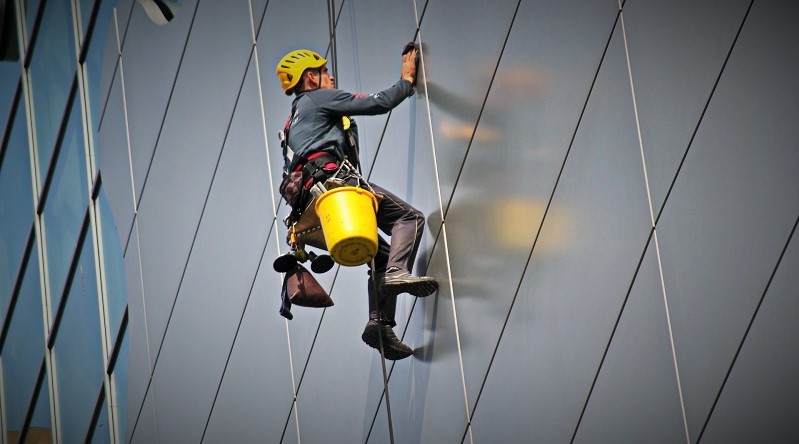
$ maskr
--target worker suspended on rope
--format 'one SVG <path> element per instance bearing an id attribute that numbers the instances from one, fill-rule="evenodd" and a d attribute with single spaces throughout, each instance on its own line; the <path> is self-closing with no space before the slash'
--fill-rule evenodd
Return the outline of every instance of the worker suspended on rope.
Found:
<path id="1" fill-rule="evenodd" d="M 417 50 L 413 45 L 406 45 L 402 58 L 401 79 L 388 89 L 375 94 L 353 94 L 335 88 L 335 77 L 328 72 L 326 59 L 314 51 L 302 49 L 289 52 L 278 63 L 276 70 L 283 91 L 288 95 L 295 95 L 291 112 L 281 136 L 285 166 L 281 192 L 292 207 L 292 218 L 299 218 L 311 197 L 310 189 L 336 173 L 343 164 L 359 165 L 357 123 L 350 117 L 361 115 L 377 115 L 386 113 L 415 93 Z M 390 244 L 379 236 L 377 250 L 374 259 L 374 277 L 369 270 L 369 319 L 362 335 L 363 342 L 379 350 L 382 341 L 384 358 L 394 360 L 413 355 L 413 349 L 401 342 L 394 332 L 397 296 L 404 292 L 419 297 L 427 296 L 438 290 L 438 282 L 434 278 L 425 276 L 419 277 L 411 274 L 424 228 L 424 215 L 408 203 L 376 184 L 370 182 L 356 184 L 368 188 L 381 197 L 376 213 L 377 227 L 392 238 Z"/>

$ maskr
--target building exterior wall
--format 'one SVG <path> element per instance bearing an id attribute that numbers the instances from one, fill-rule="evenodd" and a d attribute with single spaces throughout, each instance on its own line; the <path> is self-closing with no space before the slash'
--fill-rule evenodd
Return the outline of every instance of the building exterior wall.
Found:
<path id="1" fill-rule="evenodd" d="M 572 0 L 563 2 L 448 0 L 365 1 L 279 0 L 168 2 L 176 14 L 166 25 L 154 23 L 151 1 L 119 0 L 105 56 L 101 86 L 104 111 L 98 137 L 99 171 L 119 229 L 126 270 L 130 337 L 125 442 L 789 442 L 798 440 L 799 304 L 799 246 L 795 234 L 799 211 L 796 57 L 799 9 L 794 2 L 775 0 L 737 1 Z M 401 295 L 396 332 L 417 350 L 414 357 L 386 365 L 387 384 L 379 355 L 359 340 L 367 317 L 365 268 L 339 268 L 318 277 L 336 303 L 328 309 L 294 308 L 291 322 L 278 315 L 281 276 L 272 269 L 272 260 L 287 249 L 282 221 L 288 212 L 277 191 L 282 163 L 277 136 L 291 108 L 273 73 L 284 53 L 304 46 L 327 55 L 339 88 L 356 92 L 378 92 L 399 76 L 401 47 L 410 39 L 422 43 L 418 93 L 386 115 L 359 118 L 363 172 L 429 216 L 415 271 L 439 278 L 440 292 L 423 300 Z"/>

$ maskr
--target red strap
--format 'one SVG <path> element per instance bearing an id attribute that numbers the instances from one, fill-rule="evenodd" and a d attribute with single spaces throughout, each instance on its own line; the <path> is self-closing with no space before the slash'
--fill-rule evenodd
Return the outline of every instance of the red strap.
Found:
<path id="1" fill-rule="evenodd" d="M 295 168 L 294 171 L 299 171 L 304 165 L 308 161 L 309 161 L 328 153 L 327 153 L 323 151 L 318 151 L 306 157 L 306 162 L 299 163 Z M 326 164 L 324 169 L 328 169 L 328 164 Z"/>

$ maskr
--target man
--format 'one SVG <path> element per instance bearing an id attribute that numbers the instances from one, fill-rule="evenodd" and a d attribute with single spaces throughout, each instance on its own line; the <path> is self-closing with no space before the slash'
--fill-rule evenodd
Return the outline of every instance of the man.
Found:
<path id="1" fill-rule="evenodd" d="M 335 88 L 335 79 L 328 71 L 325 59 L 316 52 L 304 49 L 289 52 L 278 64 L 276 69 L 283 91 L 288 95 L 295 94 L 291 114 L 284 130 L 285 174 L 303 170 L 302 181 L 305 191 L 318 182 L 324 182 L 338 167 L 345 158 L 355 165 L 359 164 L 357 145 L 357 126 L 348 117 L 356 115 L 376 115 L 388 112 L 414 93 L 416 69 L 416 48 L 403 53 L 401 79 L 391 87 L 376 94 L 352 94 Z M 416 209 L 392 193 L 370 182 L 369 184 L 377 194 L 382 195 L 376 216 L 379 229 L 392 237 L 388 244 L 382 237 L 378 237 L 378 250 L 374 259 L 376 276 L 369 280 L 369 319 L 362 335 L 363 342 L 379 351 L 382 341 L 384 358 L 392 360 L 403 359 L 413 354 L 413 349 L 401 342 L 394 332 L 397 294 L 408 293 L 418 297 L 428 296 L 438 290 L 438 282 L 432 277 L 418 277 L 411 274 L 424 227 L 424 215 Z M 304 208 L 302 199 L 293 211 Z"/>

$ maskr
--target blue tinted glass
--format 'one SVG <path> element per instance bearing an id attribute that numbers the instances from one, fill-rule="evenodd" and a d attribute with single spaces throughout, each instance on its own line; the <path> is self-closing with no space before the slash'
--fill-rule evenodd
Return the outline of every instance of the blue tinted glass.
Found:
<path id="1" fill-rule="evenodd" d="M 25 443 L 52 443 L 51 421 L 50 410 L 49 383 L 45 373 L 43 382 L 36 398 L 36 404 L 31 421 L 30 425 L 27 431 L 26 436 Z"/>
<path id="2" fill-rule="evenodd" d="M 15 282 L 30 229 L 33 225 L 33 201 L 27 132 L 24 114 L 24 109 L 20 109 L 15 118 L 6 150 L 0 166 L 0 219 L 0 287 L 0 326 L 2 324 L 12 288 Z"/>
<path id="3" fill-rule="evenodd" d="M 25 4 L 24 11 L 25 18 L 27 29 L 28 40 L 30 41 L 30 36 L 33 31 L 33 28 L 37 12 L 41 3 L 41 0 L 25 0 L 24 3 Z"/>
<path id="4" fill-rule="evenodd" d="M 126 426 L 127 418 L 128 387 L 129 375 L 129 355 L 128 357 L 129 344 L 127 331 L 119 333 L 124 335 L 113 371 L 112 376 L 115 386 L 115 404 L 117 409 L 118 427 L 118 442 L 126 442 L 126 436 L 127 430 Z"/>
<path id="5" fill-rule="evenodd" d="M 37 247 L 34 247 L 26 269 L 15 309 L 10 319 L 10 325 L 0 359 L 2 364 L 6 430 L 20 432 L 30 402 L 45 352 L 44 326 L 42 313 L 40 280 Z"/>
<path id="6" fill-rule="evenodd" d="M 44 178 L 53 152 L 56 136 L 60 127 L 71 85 L 77 66 L 71 22 L 70 0 L 51 0 L 46 3 L 42 26 L 39 33 L 30 66 L 31 91 L 39 157 L 39 175 Z"/>
<path id="7" fill-rule="evenodd" d="M 18 62 L 0 61 L 0 140 L 2 140 L 6 126 L 7 119 L 10 113 L 20 75 L 20 66 Z"/>
<path id="8" fill-rule="evenodd" d="M 104 400 L 102 404 L 98 419 L 94 427 L 91 442 L 93 444 L 105 444 L 111 442 L 110 435 L 109 421 L 108 418 L 107 402 Z"/>
<path id="9" fill-rule="evenodd" d="M 48 272 L 51 293 L 51 313 L 55 314 L 63 289 L 64 281 L 73 255 L 80 229 L 88 204 L 88 191 L 80 110 L 76 104 L 73 108 L 63 141 L 52 182 L 47 196 L 43 215 L 47 250 Z"/>
<path id="10" fill-rule="evenodd" d="M 67 295 L 66 304 L 56 338 L 54 350 L 59 397 L 59 415 L 63 442 L 81 442 L 87 435 L 96 401 L 96 397 L 89 395 L 98 393 L 103 383 L 103 362 L 100 335 L 101 331 L 98 304 L 98 296 L 95 267 L 95 261 L 92 237 L 87 236 L 83 246 L 78 264 Z"/>
<path id="11" fill-rule="evenodd" d="M 115 338 L 126 303 L 126 281 L 123 254 L 117 229 L 104 189 L 101 189 L 99 199 L 101 232 L 107 296 L 108 318 L 112 338 Z"/>
<path id="12" fill-rule="evenodd" d="M 92 10 L 95 0 L 80 0 L 79 3 L 81 23 L 82 33 L 85 37 L 87 28 L 89 24 L 90 19 Z"/>
<path id="13" fill-rule="evenodd" d="M 103 61 L 104 49 L 108 35 L 113 14 L 114 2 L 102 0 L 94 28 L 92 39 L 89 43 L 88 51 L 84 65 L 88 88 L 90 119 L 94 134 L 93 140 L 97 143 L 99 139 L 97 128 L 98 128 L 100 119 L 100 103 L 104 99 L 104 95 L 100 90 L 101 73 Z M 94 159 L 98 158 L 95 145 L 94 152 Z M 93 1 L 83 0 L 82 3 L 93 3 Z M 96 176 L 96 171 L 92 171 L 92 177 Z"/>

